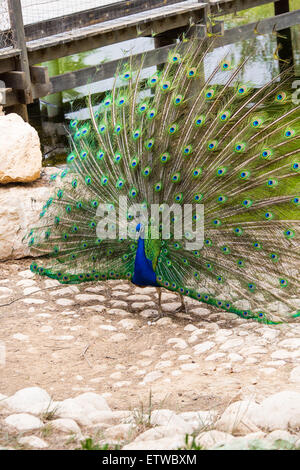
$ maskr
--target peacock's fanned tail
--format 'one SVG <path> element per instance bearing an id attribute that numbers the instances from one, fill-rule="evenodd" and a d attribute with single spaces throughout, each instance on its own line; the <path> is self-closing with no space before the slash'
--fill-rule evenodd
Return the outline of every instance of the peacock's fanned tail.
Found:
<path id="1" fill-rule="evenodd" d="M 164 287 L 245 317 L 268 322 L 285 321 L 300 316 L 299 277 L 300 256 L 299 247 L 299 157 L 300 105 L 293 103 L 288 71 L 275 77 L 257 90 L 241 79 L 252 55 L 234 65 L 227 54 L 220 63 L 212 64 L 207 43 L 192 38 L 174 47 L 163 70 L 145 78 L 143 63 L 136 64 L 131 61 L 119 70 L 112 89 L 97 107 L 89 100 L 91 119 L 85 122 L 71 121 L 72 150 L 67 159 L 67 168 L 52 177 L 55 181 L 55 192 L 42 209 L 40 224 L 30 232 L 26 242 L 40 255 L 46 255 L 42 262 L 32 263 L 32 271 L 69 283 L 107 279 L 132 279 L 137 245 L 132 225 L 132 238 L 122 236 L 124 229 L 113 213 L 121 195 L 129 208 L 125 215 L 128 222 L 135 218 L 130 208 L 134 203 L 143 204 L 145 211 L 157 203 L 162 213 L 167 205 L 204 204 L 204 243 L 202 248 L 191 251 L 184 244 L 191 234 L 184 233 L 184 239 L 177 239 L 172 223 L 169 238 L 146 242 L 146 256 L 153 261 L 158 283 Z M 101 217 L 97 211 L 103 202 L 107 209 L 107 226 L 116 230 L 117 238 L 106 239 L 97 237 L 97 225 Z"/>

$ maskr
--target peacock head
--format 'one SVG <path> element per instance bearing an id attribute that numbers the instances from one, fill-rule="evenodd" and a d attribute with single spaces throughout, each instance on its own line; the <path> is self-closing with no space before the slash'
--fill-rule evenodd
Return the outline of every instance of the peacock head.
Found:
<path id="1" fill-rule="evenodd" d="M 136 230 L 138 238 L 142 238 L 143 240 L 145 233 L 145 227 L 143 223 L 138 223 L 136 227 Z"/>

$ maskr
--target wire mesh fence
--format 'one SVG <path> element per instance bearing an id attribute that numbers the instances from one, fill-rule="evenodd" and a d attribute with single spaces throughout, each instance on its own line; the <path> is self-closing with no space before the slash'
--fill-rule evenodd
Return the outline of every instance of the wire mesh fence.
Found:
<path id="1" fill-rule="evenodd" d="M 78 12 L 115 3 L 123 0 L 71 0 L 21 0 L 24 24 L 29 24 L 54 18 L 58 18 Z"/>
<path id="2" fill-rule="evenodd" d="M 14 40 L 13 33 L 11 29 L 11 25 L 9 13 L 8 2 L 7 0 L 0 0 L 0 55 L 8 51 L 14 47 Z"/>

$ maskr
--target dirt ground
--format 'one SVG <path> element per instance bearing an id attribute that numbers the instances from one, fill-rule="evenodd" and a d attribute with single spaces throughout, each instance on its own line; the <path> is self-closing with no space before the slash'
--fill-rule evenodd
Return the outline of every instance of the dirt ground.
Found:
<path id="1" fill-rule="evenodd" d="M 62 400 L 90 390 L 105 395 L 110 407 L 114 410 L 128 410 L 148 401 L 151 389 L 153 406 L 182 411 L 215 409 L 221 411 L 233 401 L 250 397 L 262 398 L 283 390 L 300 390 L 300 383 L 291 373 L 300 363 L 300 324 L 268 326 L 245 320 L 205 305 L 188 301 L 188 314 L 184 310 L 174 313 L 179 304 L 177 295 L 164 290 L 162 298 L 163 306 L 167 316 L 155 323 L 151 322 L 157 308 L 155 288 L 140 289 L 124 281 L 114 281 L 70 287 L 62 286 L 56 287 L 57 282 L 34 276 L 28 271 L 31 259 L 0 264 L 0 305 L 6 304 L 17 298 L 17 302 L 0 307 L 0 343 L 6 354 L 0 365 L 0 394 L 11 395 L 22 388 L 36 386 L 43 388 L 56 400 Z"/>

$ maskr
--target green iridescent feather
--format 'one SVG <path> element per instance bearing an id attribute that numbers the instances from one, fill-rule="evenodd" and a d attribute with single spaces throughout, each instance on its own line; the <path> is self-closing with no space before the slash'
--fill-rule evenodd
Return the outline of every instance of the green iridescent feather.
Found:
<path id="1" fill-rule="evenodd" d="M 112 89 L 100 103 L 95 104 L 89 99 L 90 120 L 71 122 L 71 150 L 67 160 L 67 169 L 52 177 L 54 187 L 53 194 L 41 210 L 40 224 L 32 229 L 26 240 L 34 253 L 40 255 L 40 259 L 32 264 L 32 271 L 57 279 L 63 283 L 76 283 L 109 279 L 132 279 L 137 245 L 135 228 L 137 223 L 129 209 L 126 215 L 131 237 L 120 237 L 119 230 L 124 230 L 124 225 L 113 218 L 120 196 L 124 197 L 128 207 L 137 202 L 149 209 L 151 205 L 204 204 L 204 245 L 195 251 L 186 249 L 187 236 L 177 240 L 171 223 L 169 238 L 145 239 L 145 252 L 153 267 L 158 283 L 163 287 L 244 317 L 272 323 L 294 319 L 300 315 L 299 308 L 299 164 L 300 106 L 292 101 L 292 88 L 289 72 L 275 76 L 259 89 L 243 81 L 246 69 L 251 66 L 252 55 L 234 65 L 226 54 L 218 64 L 211 55 L 209 45 L 194 38 L 175 46 L 164 68 L 144 80 L 143 63 L 134 64 L 132 60 L 120 67 Z M 117 230 L 116 239 L 100 239 L 97 234 L 97 226 L 102 217 L 97 210 L 102 202 L 106 204 L 107 225 Z M 150 225 L 150 212 L 146 221 Z"/>

